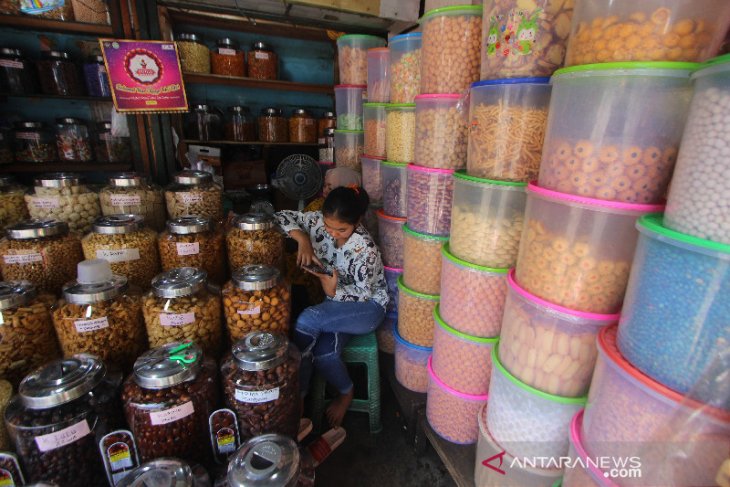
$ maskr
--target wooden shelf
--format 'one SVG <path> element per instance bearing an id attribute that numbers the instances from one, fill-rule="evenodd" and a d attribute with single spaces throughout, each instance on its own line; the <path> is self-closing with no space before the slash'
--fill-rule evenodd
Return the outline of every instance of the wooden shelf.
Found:
<path id="1" fill-rule="evenodd" d="M 316 143 L 303 143 L 281 142 L 276 143 L 256 141 L 244 141 L 214 140 L 209 141 L 199 140 L 186 139 L 182 140 L 187 144 L 204 145 L 226 145 L 239 146 L 252 145 L 272 147 L 277 146 L 286 146 L 315 147 L 319 145 Z"/>
<path id="2" fill-rule="evenodd" d="M 108 37 L 113 35 L 113 31 L 112 26 L 108 25 L 61 21 L 46 19 L 28 15 L 0 15 L 0 25 L 5 26 L 23 29 L 47 31 L 82 34 Z"/>
<path id="3" fill-rule="evenodd" d="M 0 92 L 0 99 L 11 98 L 49 99 L 54 99 L 74 101 L 104 102 L 111 102 L 113 101 L 111 97 L 75 96 L 54 95 L 38 93 L 36 94 L 16 94 Z"/>
<path id="4" fill-rule="evenodd" d="M 334 92 L 334 86 L 328 85 L 309 84 L 290 81 L 278 80 L 264 80 L 242 77 L 236 77 L 208 74 L 184 73 L 184 79 L 186 83 L 197 84 L 210 84 L 274 90 L 303 92 L 312 93 L 318 93 L 332 95 Z"/>
<path id="5" fill-rule="evenodd" d="M 458 487 L 474 487 L 474 476 L 476 445 L 460 445 L 449 442 L 440 437 L 431 427 L 425 417 L 421 420 L 423 431 L 451 475 Z"/>
<path id="6" fill-rule="evenodd" d="M 134 165 L 131 163 L 75 163 L 58 162 L 54 163 L 17 163 L 5 165 L 0 165 L 0 172 L 5 173 L 13 172 L 22 173 L 53 172 L 62 171 L 85 172 L 109 172 L 130 170 Z"/>

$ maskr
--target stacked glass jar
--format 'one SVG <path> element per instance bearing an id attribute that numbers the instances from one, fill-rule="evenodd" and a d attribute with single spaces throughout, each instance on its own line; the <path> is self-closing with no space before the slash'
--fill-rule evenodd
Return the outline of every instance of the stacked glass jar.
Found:
<path id="1" fill-rule="evenodd" d="M 25 187 L 15 183 L 15 179 L 11 176 L 0 176 L 0 229 L 4 229 L 30 217 L 24 199 Z"/>
<path id="2" fill-rule="evenodd" d="M 234 222 L 234 226 L 229 231 L 226 238 L 228 251 L 229 267 L 232 272 L 251 264 L 263 264 L 277 267 L 280 263 L 283 253 L 284 235 L 275 222 L 273 216 L 263 213 L 249 213 L 241 216 Z"/>
<path id="3" fill-rule="evenodd" d="M 165 196 L 168 214 L 171 219 L 183 216 L 195 215 L 210 218 L 216 222 L 221 221 L 223 217 L 222 188 L 214 182 L 211 174 L 203 171 L 187 170 L 176 175 L 173 182 L 165 191 Z"/>
<path id="4" fill-rule="evenodd" d="M 184 267 L 193 267 L 205 271 L 212 282 L 219 284 L 224 283 L 226 272 L 226 256 L 223 230 L 216 226 L 211 219 L 195 216 L 177 217 L 167 222 L 167 229 L 159 235 L 159 249 L 162 267 L 163 271 Z"/>
<path id="5" fill-rule="evenodd" d="M 147 179 L 134 173 L 123 173 L 110 178 L 107 186 L 100 191 L 99 196 L 102 214 L 106 216 L 112 215 L 129 214 L 141 216 L 144 220 L 144 224 L 157 231 L 161 231 L 165 227 L 166 215 L 164 200 L 161 188 L 156 185 L 148 183 Z"/>
<path id="6" fill-rule="evenodd" d="M 82 179 L 79 175 L 71 173 L 47 173 L 35 180 L 34 193 L 26 194 L 25 199 L 31 218 L 44 220 L 53 219 L 68 223 L 69 227 L 72 231 L 88 232 L 94 221 L 100 214 L 100 208 L 97 194 L 81 183 Z"/>

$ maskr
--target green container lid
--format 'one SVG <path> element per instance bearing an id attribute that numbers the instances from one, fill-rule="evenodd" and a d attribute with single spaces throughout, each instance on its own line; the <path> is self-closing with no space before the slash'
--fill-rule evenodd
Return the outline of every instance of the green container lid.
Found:
<path id="1" fill-rule="evenodd" d="M 405 169 L 408 165 L 408 163 L 401 163 L 390 161 L 384 160 L 382 161 L 381 162 L 381 167 L 383 166 L 396 168 L 400 168 Z"/>
<path id="2" fill-rule="evenodd" d="M 434 16 L 454 14 L 462 13 L 469 15 L 481 15 L 483 11 L 483 5 L 457 5 L 455 6 L 450 6 L 429 10 L 418 20 L 419 24 L 420 24 Z"/>
<path id="3" fill-rule="evenodd" d="M 447 236 L 439 236 L 427 234 L 423 234 L 418 232 L 416 232 L 408 227 L 407 222 L 403 227 L 404 233 L 408 234 L 416 238 L 423 240 L 446 241 L 450 238 Z"/>
<path id="4" fill-rule="evenodd" d="M 614 63 L 602 63 L 573 66 L 557 70 L 553 75 L 553 78 L 568 74 L 598 71 L 631 70 L 675 70 L 679 72 L 671 76 L 685 76 L 679 71 L 687 71 L 690 73 L 696 70 L 701 65 L 697 63 L 677 62 L 616 62 Z"/>
<path id="5" fill-rule="evenodd" d="M 481 178 L 474 176 L 468 175 L 464 169 L 454 172 L 454 178 L 478 183 L 481 184 L 488 184 L 502 186 L 517 187 L 521 187 L 526 188 L 528 182 L 516 182 L 496 180 Z"/>
<path id="6" fill-rule="evenodd" d="M 433 316 L 436 322 L 436 324 L 449 333 L 465 340 L 481 344 L 496 344 L 499 340 L 499 336 L 486 338 L 472 336 L 458 331 L 447 324 L 440 315 L 440 305 L 438 304 L 434 307 Z"/>
<path id="7" fill-rule="evenodd" d="M 390 104 L 386 103 L 370 102 L 369 102 L 365 103 L 363 103 L 363 107 L 368 108 L 377 108 L 386 107 Z"/>
<path id="8" fill-rule="evenodd" d="M 414 103 L 399 103 L 395 104 L 390 103 L 386 104 L 386 110 L 407 110 L 411 109 L 415 110 L 416 104 Z"/>
<path id="9" fill-rule="evenodd" d="M 638 219 L 636 226 L 640 230 L 645 229 L 669 239 L 691 245 L 699 248 L 698 251 L 703 249 L 726 254 L 730 254 L 730 244 L 726 244 L 703 239 L 675 231 L 664 226 L 663 218 L 663 214 L 659 213 L 645 215 Z"/>
<path id="10" fill-rule="evenodd" d="M 364 134 L 364 131 L 362 130 L 353 130 L 339 129 L 335 129 L 334 132 L 336 133 L 340 133 L 359 134 Z"/>
<path id="11" fill-rule="evenodd" d="M 709 75 L 730 71 L 730 54 L 726 54 L 721 56 L 711 59 L 700 65 L 700 67 L 693 75 L 693 79 Z"/>
<path id="12" fill-rule="evenodd" d="M 440 295 L 431 295 L 423 293 L 420 293 L 409 288 L 403 283 L 403 278 L 401 274 L 398 278 L 397 283 L 399 290 L 405 293 L 423 300 L 436 301 L 440 299 Z"/>
<path id="13" fill-rule="evenodd" d="M 383 45 L 387 43 L 386 39 L 376 36 L 364 34 L 346 34 L 341 36 L 337 39 L 338 45 L 340 40 L 344 39 L 345 40 L 369 40 L 374 42 L 377 41 L 382 41 Z"/>
<path id="14" fill-rule="evenodd" d="M 501 274 L 507 274 L 511 268 L 492 268 L 476 264 L 472 264 L 457 257 L 450 252 L 449 244 L 447 243 L 442 247 L 441 252 L 444 257 L 456 264 L 465 267 L 480 271 Z"/>

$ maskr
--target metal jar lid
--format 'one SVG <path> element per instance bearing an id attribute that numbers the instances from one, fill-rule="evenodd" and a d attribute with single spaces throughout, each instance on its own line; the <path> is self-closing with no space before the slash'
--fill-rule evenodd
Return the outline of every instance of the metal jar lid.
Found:
<path id="1" fill-rule="evenodd" d="M 116 487 L 190 487 L 194 486 L 194 476 L 191 467 L 183 461 L 173 458 L 158 458 L 158 459 L 147 462 L 128 473 L 120 480 Z"/>
<path id="2" fill-rule="evenodd" d="M 261 110 L 261 114 L 265 116 L 281 116 L 282 114 L 282 110 L 274 107 L 269 107 Z"/>
<path id="3" fill-rule="evenodd" d="M 221 47 L 225 47 L 229 48 L 238 49 L 238 43 L 233 40 L 234 39 L 228 38 L 222 38 L 218 40 L 217 41 L 217 46 Z"/>
<path id="4" fill-rule="evenodd" d="M 37 289 L 33 284 L 27 281 L 2 281 L 0 284 L 0 311 L 15 308 L 26 305 L 37 296 Z"/>
<path id="5" fill-rule="evenodd" d="M 104 63 L 104 57 L 100 55 L 93 55 L 88 58 L 88 61 L 93 63 L 102 64 Z"/>
<path id="6" fill-rule="evenodd" d="M 21 122 L 15 122 L 14 126 L 16 130 L 31 129 L 42 129 L 46 127 L 46 124 L 42 122 L 28 121 Z"/>
<path id="7" fill-rule="evenodd" d="M 213 223 L 211 219 L 199 216 L 183 216 L 167 221 L 167 227 L 168 231 L 173 234 L 177 234 L 181 235 L 199 233 L 213 230 Z"/>
<path id="8" fill-rule="evenodd" d="M 206 113 L 209 112 L 209 106 L 206 104 L 197 104 L 193 106 L 193 110 L 197 112 L 202 112 Z"/>
<path id="9" fill-rule="evenodd" d="M 57 188 L 75 186 L 80 184 L 82 179 L 80 175 L 73 173 L 58 172 L 54 173 L 50 173 L 42 174 L 39 178 L 35 179 L 36 186 L 39 186 L 51 188 Z"/>
<path id="10" fill-rule="evenodd" d="M 332 119 L 336 118 L 334 112 L 328 111 L 327 111 L 323 113 L 323 118 L 328 119 Z"/>
<path id="11" fill-rule="evenodd" d="M 118 214 L 98 217 L 94 222 L 93 227 L 93 232 L 100 234 L 112 235 L 117 234 L 126 234 L 136 232 L 142 228 L 143 218 L 142 216 L 130 214 Z"/>
<path id="12" fill-rule="evenodd" d="M 253 49 L 255 50 L 259 50 L 270 51 L 270 47 L 265 43 L 261 41 L 258 41 L 253 44 Z"/>
<path id="13" fill-rule="evenodd" d="M 14 240 L 21 240 L 32 239 L 56 236 L 68 234 L 69 228 L 67 223 L 54 220 L 46 220 L 30 219 L 21 222 L 8 228 L 6 231 L 8 238 Z"/>
<path id="14" fill-rule="evenodd" d="M 53 51 L 44 51 L 43 53 L 43 57 L 54 59 L 70 60 L 70 56 L 67 52 L 59 51 L 51 50 Z"/>
<path id="15" fill-rule="evenodd" d="M 296 109 L 293 111 L 293 115 L 298 116 L 304 116 L 309 117 L 309 114 L 305 109 L 299 108 L 300 109 Z"/>
<path id="16" fill-rule="evenodd" d="M 232 273 L 232 280 L 241 290 L 250 291 L 265 290 L 273 287 L 279 282 L 280 276 L 279 270 L 273 266 L 256 264 L 244 266 Z"/>
<path id="17" fill-rule="evenodd" d="M 182 185 L 195 185 L 199 184 L 212 182 L 212 175 L 207 172 L 195 170 L 186 170 L 179 173 L 174 177 L 175 182 Z"/>
<path id="18" fill-rule="evenodd" d="M 163 298 L 174 298 L 192 295 L 202 289 L 206 285 L 207 276 L 207 272 L 191 267 L 184 267 L 170 270 L 157 275 L 152 281 L 152 289 L 155 296 Z"/>
<path id="19" fill-rule="evenodd" d="M 240 106 L 232 106 L 228 108 L 229 111 L 233 113 L 250 113 L 250 108 L 246 106 L 242 106 L 238 105 Z"/>
<path id="20" fill-rule="evenodd" d="M 189 33 L 180 33 L 178 36 L 178 40 L 183 41 L 197 42 L 200 43 L 202 42 L 202 37 L 197 34 Z"/>
<path id="21" fill-rule="evenodd" d="M 97 129 L 101 131 L 111 131 L 112 127 L 112 123 L 109 121 L 103 121 L 97 123 Z"/>
<path id="22" fill-rule="evenodd" d="M 146 352 L 136 360 L 133 369 L 134 380 L 141 387 L 148 389 L 161 389 L 168 388 L 195 378 L 200 370 L 202 361 L 202 349 L 191 341 L 184 342 L 173 342 Z"/>
<path id="23" fill-rule="evenodd" d="M 141 185 L 146 182 L 146 178 L 135 173 L 131 172 L 132 173 L 121 173 L 114 176 L 110 177 L 109 182 L 112 185 L 118 187 L 137 187 Z M 109 129 L 111 129 L 111 122 L 103 122 L 109 124 L 109 127 L 104 127 Z"/>
<path id="24" fill-rule="evenodd" d="M 265 230 L 274 228 L 275 222 L 273 216 L 263 213 L 248 213 L 242 215 L 235 220 L 235 226 L 240 229 L 246 231 Z"/>
<path id="25" fill-rule="evenodd" d="M 268 370 L 278 366 L 286 361 L 289 344 L 288 340 L 284 336 L 267 332 L 258 331 L 249 333 L 245 337 L 234 344 L 232 350 L 232 354 L 238 367 L 243 370 L 251 371 Z"/>
<path id="26" fill-rule="evenodd" d="M 325 129 L 325 135 L 329 137 L 333 137 L 336 129 L 329 127 Z"/>
<path id="27" fill-rule="evenodd" d="M 64 117 L 60 118 L 56 118 L 56 123 L 59 125 L 83 125 L 84 121 L 78 118 L 68 117 Z"/>
<path id="28" fill-rule="evenodd" d="M 22 57 L 22 51 L 19 49 L 15 48 L 3 47 L 0 51 L 0 55 L 5 56 Z"/>
<path id="29" fill-rule="evenodd" d="M 290 438 L 277 434 L 264 434 L 250 439 L 241 446 L 229 463 L 227 474 L 227 480 L 230 487 L 242 487 L 269 486 L 284 487 L 296 484 L 296 480 L 299 475 L 301 458 L 299 450 L 295 442 Z"/>
<path id="30" fill-rule="evenodd" d="M 37 369 L 25 377 L 20 384 L 18 393 L 21 401 L 24 406 L 31 409 L 48 409 L 75 400 L 93 390 L 104 378 L 106 374 L 106 368 L 101 360 L 91 355 L 79 354 L 69 358 L 55 360 Z"/>

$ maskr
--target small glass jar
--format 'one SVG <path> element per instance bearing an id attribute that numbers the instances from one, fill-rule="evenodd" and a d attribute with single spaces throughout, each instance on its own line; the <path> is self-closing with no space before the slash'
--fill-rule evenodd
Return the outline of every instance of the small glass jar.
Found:
<path id="1" fill-rule="evenodd" d="M 256 125 L 248 107 L 242 106 L 233 106 L 228 109 L 230 117 L 225 127 L 225 134 L 226 140 L 239 141 L 256 141 Z"/>
<path id="2" fill-rule="evenodd" d="M 211 66 L 212 74 L 236 77 L 246 77 L 245 54 L 233 40 L 229 38 L 218 39 L 216 49 L 211 51 Z"/>
<path id="3" fill-rule="evenodd" d="M 203 141 L 218 140 L 222 140 L 223 129 L 222 116 L 219 110 L 204 104 L 198 104 L 193 106 L 192 111 L 185 115 L 185 134 L 188 139 Z"/>
<path id="4" fill-rule="evenodd" d="M 170 219 L 192 215 L 210 218 L 216 222 L 222 221 L 223 215 L 222 188 L 214 182 L 211 174 L 203 171 L 187 170 L 176 175 L 172 184 L 168 186 L 165 192 L 167 211 Z"/>
<path id="5" fill-rule="evenodd" d="M 88 162 L 93 160 L 93 155 L 91 139 L 88 128 L 84 121 L 76 118 L 58 118 L 56 121 L 56 144 L 58 152 L 59 160 L 63 162 Z"/>
<path id="6" fill-rule="evenodd" d="M 13 444 L 20 459 L 27 482 L 52 482 L 58 485 L 73 487 L 84 487 L 106 485 L 106 479 L 102 459 L 99 454 L 98 441 L 118 426 L 119 408 L 116 383 L 107 376 L 105 364 L 97 358 L 85 354 L 70 358 L 51 361 L 26 377 L 20 384 L 18 394 L 13 398 L 5 411 L 4 419 Z"/>
<path id="7" fill-rule="evenodd" d="M 222 343 L 222 328 L 221 324 L 222 314 L 220 297 L 207 289 L 207 275 L 204 271 L 189 267 L 183 267 L 160 273 L 152 282 L 152 289 L 143 299 L 143 310 L 150 348 L 162 346 L 172 342 L 193 341 L 200 347 L 206 355 L 215 358 L 219 357 Z"/>
<path id="8" fill-rule="evenodd" d="M 248 52 L 248 77 L 255 79 L 274 80 L 278 79 L 278 56 L 268 45 L 263 42 L 255 42 L 251 51 Z"/>
<path id="9" fill-rule="evenodd" d="M 299 366 L 301 358 L 299 351 L 284 335 L 259 331 L 250 333 L 233 345 L 232 352 L 223 359 L 221 370 L 225 405 L 236 413 L 240 427 L 240 433 L 242 440 L 266 433 L 276 433 L 296 438 L 298 430 L 300 415 Z"/>
<path id="10" fill-rule="evenodd" d="M 230 270 L 234 271 L 251 264 L 261 264 L 273 266 L 279 266 L 283 254 L 284 242 L 284 235 L 276 223 L 272 215 L 261 213 L 249 213 L 239 217 L 234 223 L 233 227 L 228 232 L 226 237 Z"/>
<path id="11" fill-rule="evenodd" d="M 12 176 L 0 176 L 0 230 L 4 230 L 8 227 L 16 224 L 30 217 L 24 199 L 25 188 L 21 185 L 17 184 Z"/>
<path id="12" fill-rule="evenodd" d="M 36 179 L 33 193 L 25 195 L 25 199 L 31 218 L 43 220 L 53 219 L 68 223 L 70 230 L 84 233 L 89 231 L 94 221 L 101 214 L 100 209 L 98 195 L 81 183 L 82 179 L 79 175 L 72 173 L 46 173 Z"/>
<path id="13" fill-rule="evenodd" d="M 129 283 L 144 290 L 149 289 L 152 279 L 159 273 L 160 267 L 157 243 L 157 235 L 155 231 L 143 225 L 143 217 L 136 215 L 111 215 L 99 217 L 95 222 L 91 232 L 81 239 L 85 259 L 103 259 L 109 262 L 113 273 L 125 277 Z"/>
<path id="14" fill-rule="evenodd" d="M 295 143 L 317 143 L 317 135 L 316 131 L 317 127 L 317 122 L 305 109 L 295 109 L 289 120 L 289 141 Z"/>
<path id="15" fill-rule="evenodd" d="M 49 361 L 60 357 L 61 353 L 56 339 L 48 303 L 44 299 L 39 299 L 36 287 L 27 281 L 8 281 L 0 283 L 0 352 L 0 376 L 17 385 L 25 375 Z"/>
<path id="16" fill-rule="evenodd" d="M 67 0 L 65 1 L 44 1 L 40 2 L 36 1 L 32 2 L 21 1 L 20 11 L 24 14 L 47 19 L 70 22 L 75 21 L 74 11 L 72 1 Z"/>
<path id="17" fill-rule="evenodd" d="M 4 127 L 0 127 L 0 164 L 12 164 L 14 161 L 13 149 L 12 140 L 12 135 L 11 131 Z"/>
<path id="18" fill-rule="evenodd" d="M 164 458 L 144 463 L 135 469 L 127 472 L 115 485 L 117 487 L 143 487 L 151 484 L 157 487 L 207 487 L 196 482 L 196 477 L 191 467 L 186 463 L 180 460 L 172 458 Z"/>
<path id="19" fill-rule="evenodd" d="M 211 72 L 210 57 L 210 52 L 203 42 L 202 37 L 196 34 L 188 33 L 182 33 L 178 35 L 177 46 L 179 53 L 180 61 L 183 72 L 208 74 Z"/>
<path id="20" fill-rule="evenodd" d="M 104 56 L 96 55 L 90 57 L 83 65 L 83 69 L 84 79 L 88 95 L 94 97 L 112 97 L 108 74 L 104 62 Z"/>
<path id="21" fill-rule="evenodd" d="M 133 373 L 125 380 L 122 392 L 125 416 L 137 443 L 142 462 L 164 457 L 175 457 L 190 462 L 204 462 L 211 457 L 208 421 L 218 402 L 217 370 L 214 360 L 205 357 L 200 347 L 189 342 L 175 342 L 147 351 L 136 360 Z"/>
<path id="22" fill-rule="evenodd" d="M 14 123 L 14 157 L 17 162 L 37 163 L 54 162 L 57 158 L 57 152 L 54 138 L 45 123 L 27 121 Z"/>
<path id="23" fill-rule="evenodd" d="M 220 285 L 224 283 L 226 271 L 226 264 L 224 235 L 221 228 L 216 228 L 211 219 L 195 216 L 185 216 L 176 218 L 167 222 L 167 229 L 160 234 L 158 240 L 161 262 L 163 271 L 184 267 L 193 267 L 206 272 L 210 281 Z"/>
<path id="24" fill-rule="evenodd" d="M 7 235 L 0 243 L 0 269 L 5 280 L 12 281 L 28 281 L 35 285 L 40 292 L 47 292 L 59 296 L 64 284 L 74 279 L 76 271 L 76 265 L 84 259 L 79 236 L 75 233 L 70 233 L 67 223 L 51 220 L 27 220 L 7 228 Z"/>
<path id="25" fill-rule="evenodd" d="M 336 129 L 336 117 L 334 112 L 328 111 L 323 113 L 322 117 L 318 119 L 317 124 L 317 134 L 318 138 L 325 136 L 325 130 L 329 128 Z"/>
<path id="26" fill-rule="evenodd" d="M 144 224 L 156 231 L 165 229 L 166 215 L 164 200 L 161 188 L 156 185 L 148 183 L 147 179 L 134 173 L 122 173 L 110 178 L 108 184 L 100 191 L 99 196 L 102 214 L 106 216 L 112 215 L 127 214 L 139 215 L 143 218 Z"/>
<path id="27" fill-rule="evenodd" d="M 84 92 L 82 86 L 77 67 L 67 52 L 55 51 L 44 51 L 40 60 L 36 61 L 36 66 L 38 73 L 41 90 L 44 94 L 66 96 L 83 96 Z"/>
<path id="28" fill-rule="evenodd" d="M 232 341 L 241 339 L 252 331 L 267 331 L 284 335 L 288 335 L 291 309 L 291 299 L 290 286 L 281 276 L 280 272 L 275 267 L 264 265 L 247 265 L 233 272 L 231 280 L 222 288 L 223 302 L 228 332 Z"/>
<path id="29" fill-rule="evenodd" d="M 287 120 L 283 115 L 281 109 L 270 107 L 261 110 L 261 114 L 258 118 L 258 137 L 261 142 L 288 142 L 288 127 Z"/>
<path id="30" fill-rule="evenodd" d="M 131 141 L 129 137 L 115 136 L 112 133 L 112 126 L 111 122 L 106 121 L 97 123 L 97 132 L 95 148 L 96 159 L 98 162 L 115 163 L 127 163 L 132 160 L 131 151 Z"/>
<path id="31" fill-rule="evenodd" d="M 329 163 L 334 164 L 334 138 L 335 128 L 331 128 L 327 127 L 324 132 L 324 136 L 319 140 L 319 163 Z"/>
<path id="32" fill-rule="evenodd" d="M 129 371 L 134 361 L 147 346 L 140 297 L 127 292 L 129 288 L 125 277 L 112 274 L 109 264 L 106 260 L 97 259 L 79 262 L 78 267 L 78 278 L 63 286 L 63 296 L 53 309 L 52 314 L 57 337 L 66 358 L 78 353 L 92 354 L 102 359 L 106 365 L 115 370 Z"/>
<path id="33" fill-rule="evenodd" d="M 0 91 L 14 95 L 25 95 L 37 93 L 39 89 L 36 70 L 30 61 L 26 59 L 20 49 L 5 47 L 0 49 Z"/>
<path id="34" fill-rule="evenodd" d="M 223 487 L 260 487 L 269 486 L 292 487 L 313 487 L 315 483 L 315 464 L 313 459 L 306 449 L 300 450 L 293 439 L 279 434 L 267 434 L 254 437 L 243 444 L 231 459 Z"/>

